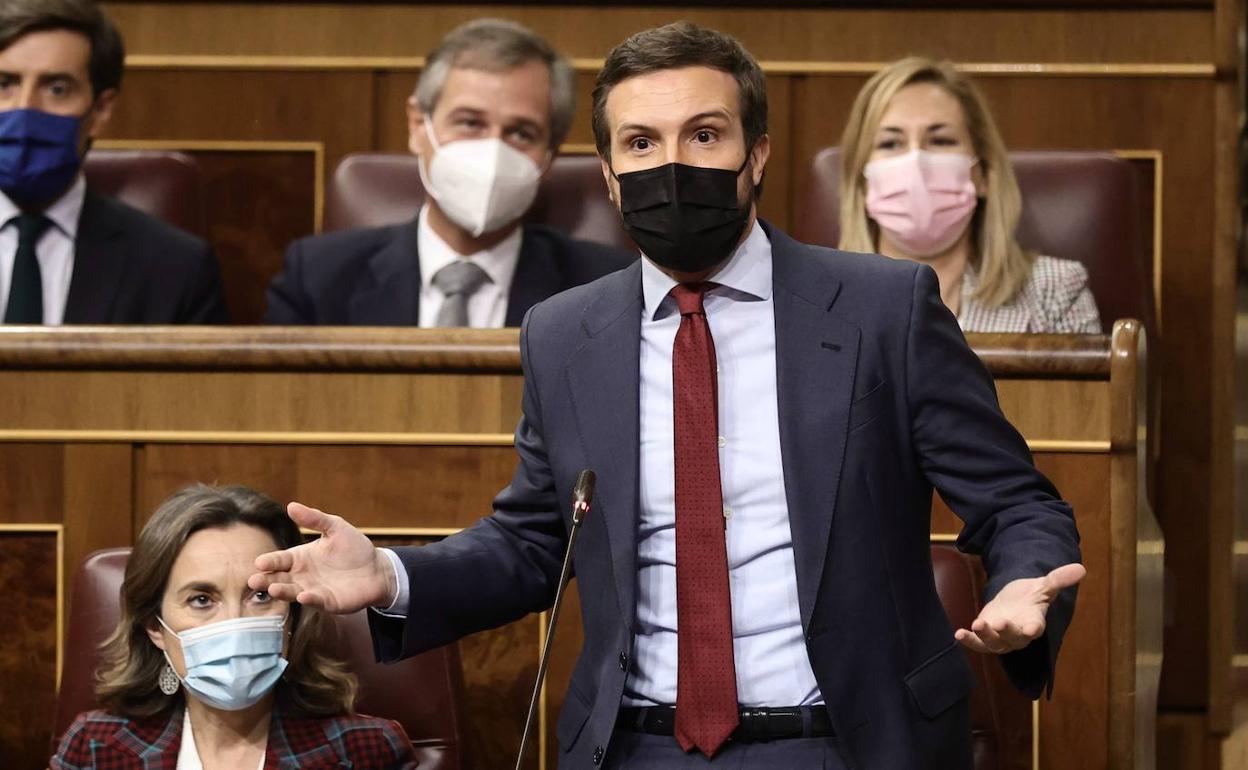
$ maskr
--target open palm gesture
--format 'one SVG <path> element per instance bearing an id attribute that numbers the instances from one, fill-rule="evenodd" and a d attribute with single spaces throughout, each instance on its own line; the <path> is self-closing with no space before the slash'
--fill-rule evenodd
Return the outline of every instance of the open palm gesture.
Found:
<path id="1" fill-rule="evenodd" d="M 375 548 L 367 537 L 343 518 L 292 501 L 287 508 L 289 517 L 303 528 L 315 530 L 321 534 L 318 539 L 289 549 L 262 554 L 254 561 L 257 572 L 249 577 L 248 584 L 254 590 L 265 590 L 275 598 L 321 608 L 335 614 L 351 613 L 366 607 L 389 605 L 395 592 L 396 580 L 390 560 Z"/>

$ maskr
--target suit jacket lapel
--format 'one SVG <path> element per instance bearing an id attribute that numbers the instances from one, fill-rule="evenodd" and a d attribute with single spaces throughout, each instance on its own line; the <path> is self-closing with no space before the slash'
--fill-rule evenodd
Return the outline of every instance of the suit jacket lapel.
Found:
<path id="1" fill-rule="evenodd" d="M 126 272 L 127 262 L 123 232 L 116 225 L 116 219 L 108 215 L 109 202 L 87 189 L 75 242 L 75 255 L 70 287 L 64 317 L 65 324 L 96 324 L 113 323 L 123 320 L 112 317 L 117 296 Z"/>
<path id="2" fill-rule="evenodd" d="M 351 298 L 349 310 L 350 323 L 357 325 L 416 326 L 419 322 L 419 302 L 421 282 L 418 252 L 417 225 L 412 223 L 394 228 L 394 237 L 370 258 L 368 264 L 368 278 Z"/>
<path id="3" fill-rule="evenodd" d="M 827 555 L 844 454 L 860 337 L 859 329 L 829 313 L 842 286 L 825 261 L 802 252 L 808 248 L 769 226 L 765 227 L 772 243 L 778 400 L 783 471 L 794 552 L 799 601 L 803 626 L 808 629 Z"/>
<path id="4" fill-rule="evenodd" d="M 561 291 L 564 287 L 563 275 L 552 249 L 553 243 L 552 239 L 536 236 L 532 229 L 525 227 L 517 264 L 510 288 L 504 325 L 514 327 L 520 326 L 526 311 L 533 305 Z"/>
<path id="5" fill-rule="evenodd" d="M 607 527 L 612 567 L 622 616 L 631 624 L 634 616 L 637 548 L 639 449 L 639 372 L 641 312 L 642 305 L 640 261 L 602 281 L 598 295 L 587 304 L 582 320 L 586 342 L 570 357 L 567 372 L 574 414 L 590 466 L 598 472 L 596 511 Z"/>

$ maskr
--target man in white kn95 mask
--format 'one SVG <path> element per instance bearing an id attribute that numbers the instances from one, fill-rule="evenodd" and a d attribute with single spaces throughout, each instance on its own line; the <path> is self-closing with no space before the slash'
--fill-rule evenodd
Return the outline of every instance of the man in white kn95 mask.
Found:
<path id="1" fill-rule="evenodd" d="M 414 94 L 407 101 L 409 148 L 416 156 L 426 199 L 415 221 L 391 226 L 335 232 L 296 241 L 287 252 L 284 270 L 270 285 L 265 322 L 276 324 L 401 325 L 428 327 L 517 327 L 529 307 L 550 296 L 627 266 L 637 255 L 597 243 L 576 240 L 545 226 L 521 224 L 570 127 L 575 109 L 574 76 L 568 62 L 532 31 L 512 22 L 482 18 L 451 31 L 429 56 Z"/>

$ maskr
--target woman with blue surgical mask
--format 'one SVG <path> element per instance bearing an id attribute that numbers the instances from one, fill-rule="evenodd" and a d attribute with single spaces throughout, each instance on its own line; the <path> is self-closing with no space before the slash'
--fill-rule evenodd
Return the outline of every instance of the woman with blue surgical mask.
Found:
<path id="1" fill-rule="evenodd" d="M 80 715 L 63 738 L 50 768 L 146 768 L 156 766 L 180 770 L 296 767 L 312 756 L 321 764 L 359 768 L 414 768 L 413 748 L 398 723 L 351 714 L 356 691 L 355 678 L 325 650 L 333 620 L 314 609 L 277 600 L 246 585 L 257 555 L 301 542 L 301 534 L 278 503 L 245 487 L 217 488 L 199 485 L 179 491 L 160 507 L 142 531 L 127 563 L 119 625 L 103 649 L 96 696 L 104 709 Z"/>
<path id="2" fill-rule="evenodd" d="M 841 219 L 841 249 L 874 253 L 926 263 L 937 272 L 943 301 L 968 332 L 1101 333 L 1101 325 L 1084 266 L 1078 262 L 1030 253 L 1018 244 L 1014 236 L 1022 211 L 1022 198 L 1006 152 L 985 101 L 973 84 L 949 63 L 914 56 L 893 63 L 874 75 L 857 95 L 842 138 Z"/>

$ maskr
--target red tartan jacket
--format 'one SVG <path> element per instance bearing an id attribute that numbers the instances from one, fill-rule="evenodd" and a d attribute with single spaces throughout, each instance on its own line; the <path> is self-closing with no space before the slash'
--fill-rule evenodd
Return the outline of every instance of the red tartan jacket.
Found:
<path id="1" fill-rule="evenodd" d="M 327 770 L 331 768 L 351 768 L 355 770 L 406 770 L 417 766 L 413 748 L 401 725 L 392 721 L 367 716 L 303 717 L 274 709 L 263 770 Z M 97 710 L 81 714 L 66 732 L 49 766 L 53 770 L 176 770 L 183 722 L 183 706 L 179 705 L 168 714 L 142 719 L 129 719 Z"/>

